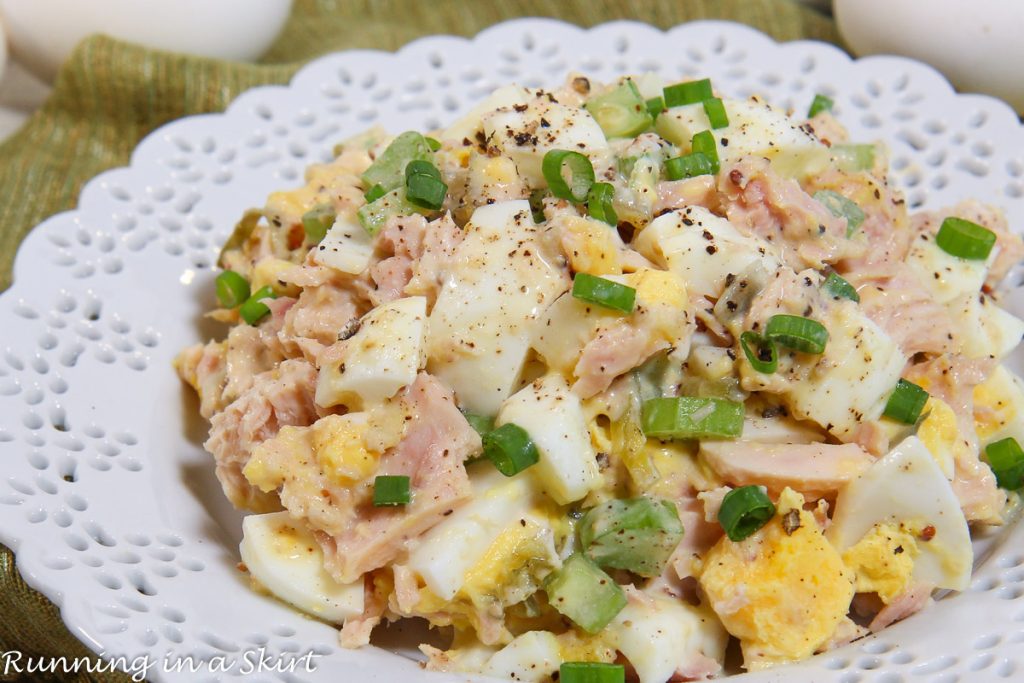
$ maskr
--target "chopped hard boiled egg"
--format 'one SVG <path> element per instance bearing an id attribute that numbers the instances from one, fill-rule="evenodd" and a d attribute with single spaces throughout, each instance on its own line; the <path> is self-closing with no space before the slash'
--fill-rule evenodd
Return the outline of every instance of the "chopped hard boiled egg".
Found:
<path id="1" fill-rule="evenodd" d="M 502 405 L 496 424 L 514 423 L 527 429 L 539 452 L 539 462 L 524 474 L 533 473 L 543 490 L 558 503 L 564 505 L 580 500 L 602 483 L 580 399 L 569 387 L 565 379 L 559 373 L 550 373 L 523 388 Z"/>
<path id="2" fill-rule="evenodd" d="M 716 616 L 708 607 L 697 607 L 677 598 L 637 592 L 630 593 L 630 600 L 615 618 L 610 627 L 617 648 L 629 661 L 636 672 L 640 683 L 663 683 L 673 678 L 679 670 L 685 673 L 696 662 L 723 662 L 728 635 Z M 716 673 L 708 671 L 700 677 Z"/>
<path id="3" fill-rule="evenodd" d="M 760 530 L 741 542 L 734 542 L 724 537 L 708 552 L 698 581 L 712 607 L 729 633 L 739 638 L 746 668 L 750 670 L 808 657 L 829 640 L 846 615 L 854 593 L 852 572 L 846 568 L 838 552 L 825 538 L 813 514 L 803 509 L 804 498 L 787 488 L 778 501 L 778 515 Z"/>
<path id="4" fill-rule="evenodd" d="M 830 542 L 843 553 L 856 545 L 878 525 L 889 525 L 908 531 L 922 541 L 917 545 L 919 552 L 914 564 L 913 579 L 942 588 L 964 591 L 969 581 L 974 557 L 967 522 L 951 486 L 933 456 L 917 437 L 908 437 L 842 490 L 837 497 L 834 515 L 826 534 Z"/>
<path id="5" fill-rule="evenodd" d="M 363 612 L 364 603 L 364 582 L 359 580 L 349 584 L 338 584 L 324 569 L 322 551 L 309 531 L 286 511 L 244 517 L 243 523 L 243 537 L 240 547 L 241 558 L 251 576 L 273 595 L 306 613 L 329 622 L 340 623 Z"/>
<path id="6" fill-rule="evenodd" d="M 947 253 L 936 244 L 934 235 L 921 233 L 913 242 L 905 262 L 914 271 L 923 287 L 930 292 L 937 302 L 947 304 L 964 295 L 977 296 L 985 280 L 988 270 L 985 260 L 973 260 L 960 258 Z"/>
<path id="7" fill-rule="evenodd" d="M 393 396 L 403 387 L 412 383 L 425 363 L 424 345 L 426 316 L 426 299 L 422 297 L 407 297 L 380 305 L 363 317 L 358 332 L 346 341 L 339 359 L 321 365 L 316 390 L 316 404 L 327 407 L 343 404 L 354 411 L 380 403 Z"/>
<path id="8" fill-rule="evenodd" d="M 914 559 L 919 553 L 917 544 L 911 532 L 892 523 L 877 524 L 857 543 L 842 554 L 843 561 L 855 574 L 855 590 L 859 593 L 876 593 L 886 605 L 910 587 L 914 565 Z"/>
<path id="9" fill-rule="evenodd" d="M 550 676 L 558 670 L 561 663 L 559 644 L 557 639 L 552 633 L 545 631 L 530 631 L 516 637 L 507 645 L 490 657 L 481 670 L 484 675 L 506 680 L 539 683 L 550 680 Z"/>
<path id="10" fill-rule="evenodd" d="M 568 288 L 568 278 L 548 255 L 541 241 L 540 229 L 534 225 L 529 203 L 522 200 L 496 203 L 476 209 L 470 221 L 466 236 L 459 246 L 430 316 L 428 338 L 428 370 L 455 391 L 461 405 L 477 414 L 493 416 L 518 383 L 529 350 L 530 324 L 556 297 Z"/>
<path id="11" fill-rule="evenodd" d="M 964 451 L 971 451 L 968 443 L 961 435 L 956 416 L 948 404 L 936 397 L 930 396 L 922 411 L 923 418 L 917 428 L 917 436 L 935 459 L 946 478 L 952 481 L 954 474 L 954 463 L 964 457 Z"/>
<path id="12" fill-rule="evenodd" d="M 633 245 L 639 252 L 660 267 L 668 269 L 680 276 L 692 293 L 716 298 L 721 295 L 728 277 L 738 275 L 754 262 L 761 262 L 769 271 L 779 268 L 779 258 L 764 244 L 753 238 L 744 236 L 725 219 L 700 206 L 689 206 L 684 209 L 668 212 L 653 220 L 636 238 Z"/>
<path id="13" fill-rule="evenodd" d="M 947 304 L 960 352 L 970 358 L 993 358 L 1001 360 L 1019 345 L 1024 334 L 1024 321 L 1000 307 L 987 295 L 976 291 L 959 296 Z"/>
<path id="14" fill-rule="evenodd" d="M 313 259 L 318 264 L 332 268 L 344 273 L 355 275 L 362 273 L 368 266 L 373 255 L 373 238 L 358 222 L 353 213 L 349 211 L 338 215 L 333 224 L 314 251 Z"/>
<path id="15" fill-rule="evenodd" d="M 451 125 L 441 133 L 441 139 L 460 141 L 464 139 L 474 140 L 477 132 L 481 130 L 481 121 L 483 116 L 499 109 L 512 107 L 525 104 L 532 96 L 525 88 L 517 85 L 508 85 L 496 89 L 460 119 Z"/>
<path id="16" fill-rule="evenodd" d="M 973 406 L 975 424 L 979 440 L 982 447 L 999 440 L 1009 437 L 1015 438 L 1019 444 L 1024 445 L 1024 382 L 1004 366 L 1000 365 L 996 367 L 985 381 L 973 388 Z"/>
<path id="17" fill-rule="evenodd" d="M 773 108 L 755 97 L 744 100 L 722 98 L 730 124 L 727 128 L 712 131 L 719 141 L 718 154 L 723 166 L 746 156 L 772 157 L 782 151 L 791 152 L 808 149 L 824 149 L 823 144 L 814 136 L 799 126 L 782 111 Z M 702 102 L 672 108 L 660 114 L 655 125 L 658 133 L 671 142 L 688 151 L 693 136 L 697 133 L 712 129 Z M 728 145 L 720 144 L 723 137 L 728 139 Z"/>

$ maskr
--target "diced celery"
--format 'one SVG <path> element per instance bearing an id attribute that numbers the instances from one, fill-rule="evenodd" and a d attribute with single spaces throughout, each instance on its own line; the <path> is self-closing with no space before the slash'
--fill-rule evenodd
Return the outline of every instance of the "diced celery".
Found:
<path id="1" fill-rule="evenodd" d="M 545 585 L 549 604 L 585 631 L 592 634 L 600 632 L 625 606 L 627 601 L 624 592 L 614 580 L 583 554 L 575 553 L 566 560 L 561 569 L 555 572 L 546 580 Z"/>
<path id="2" fill-rule="evenodd" d="M 433 157 L 433 153 L 428 142 L 420 133 L 413 131 L 407 131 L 395 138 L 366 171 L 360 176 L 367 190 L 379 184 L 386 190 L 390 191 L 405 184 L 405 168 L 410 161 L 417 160 L 430 161 Z"/>
<path id="3" fill-rule="evenodd" d="M 369 235 L 375 236 L 389 219 L 394 216 L 408 215 L 422 211 L 406 199 L 404 188 L 399 187 L 393 190 L 371 203 L 362 206 L 357 212 L 358 220 Z"/>
<path id="4" fill-rule="evenodd" d="M 632 81 L 627 79 L 622 85 L 604 94 L 593 97 L 585 103 L 585 107 L 595 119 L 607 137 L 633 137 L 650 128 L 653 123 L 653 118 L 647 108 L 647 104 Z"/>
<path id="5" fill-rule="evenodd" d="M 627 500 L 615 499 L 591 509 L 582 517 L 579 527 L 580 540 L 586 554 L 600 567 L 623 569 L 645 577 L 652 577 L 660 575 L 684 533 L 675 505 L 668 500 L 639 497 Z"/>

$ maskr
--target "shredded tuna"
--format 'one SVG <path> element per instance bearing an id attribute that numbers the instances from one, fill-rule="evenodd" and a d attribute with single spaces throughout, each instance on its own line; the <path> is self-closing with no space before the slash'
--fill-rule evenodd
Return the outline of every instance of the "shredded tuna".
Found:
<path id="1" fill-rule="evenodd" d="M 764 485 L 773 491 L 780 492 L 788 486 L 810 498 L 817 498 L 832 494 L 865 471 L 875 460 L 858 445 L 853 443 L 841 444 L 761 444 L 739 441 L 703 441 L 701 445 L 701 457 L 725 481 L 735 486 Z"/>
<path id="2" fill-rule="evenodd" d="M 274 369 L 256 376 L 251 387 L 223 410 L 212 417 L 210 435 L 204 446 L 215 458 L 217 475 L 227 496 L 236 507 L 265 512 L 277 508 L 277 498 L 250 485 L 241 472 L 256 446 L 277 434 L 282 425 L 310 425 L 318 416 L 314 400 L 316 372 L 310 364 L 302 360 L 286 360 Z"/>
<path id="3" fill-rule="evenodd" d="M 412 269 L 412 275 L 404 289 L 405 294 L 411 296 L 423 295 L 427 298 L 428 310 L 432 307 L 441 288 L 445 272 L 449 269 L 455 256 L 456 249 L 461 242 L 465 233 L 452 219 L 450 214 L 446 213 L 440 218 L 429 223 L 425 235 L 422 239 L 422 250 Z"/>
<path id="4" fill-rule="evenodd" d="M 717 194 L 714 175 L 703 175 L 692 178 L 676 181 L 660 181 L 657 185 L 658 196 L 653 208 L 655 216 L 668 210 L 682 208 L 688 206 L 702 206 L 713 210 L 717 209 Z"/>
<path id="5" fill-rule="evenodd" d="M 906 591 L 895 598 L 886 606 L 882 608 L 869 624 L 868 628 L 872 633 L 876 633 L 896 622 L 904 619 L 916 613 L 933 602 L 931 596 L 934 586 L 924 583 L 917 583 L 909 587 Z"/>
<path id="6" fill-rule="evenodd" d="M 339 643 L 343 648 L 353 649 L 368 645 L 373 628 L 380 623 L 388 605 L 388 597 L 382 577 L 369 573 L 363 577 L 364 585 L 364 606 L 363 611 L 359 616 L 346 619 L 343 627 L 339 633 Z"/>
<path id="7" fill-rule="evenodd" d="M 282 328 L 278 335 L 282 345 L 292 355 L 301 355 L 314 364 L 322 351 L 338 340 L 338 334 L 351 319 L 360 317 L 364 310 L 351 289 L 347 288 L 348 283 L 343 281 L 329 281 L 322 284 L 304 288 L 295 303 L 286 313 Z"/>
<path id="8" fill-rule="evenodd" d="M 954 351 L 954 327 L 947 308 L 935 300 L 909 268 L 902 263 L 892 267 L 887 273 L 870 279 L 851 275 L 851 283 L 857 286 L 863 312 L 883 329 L 900 347 L 904 354 L 909 357 L 919 352 L 938 354 Z"/>
<path id="9" fill-rule="evenodd" d="M 806 268 L 821 269 L 824 265 L 860 255 L 864 250 L 863 246 L 847 238 L 846 219 L 835 216 L 824 206 L 802 190 L 797 181 L 779 177 L 771 171 L 769 161 L 759 158 L 747 158 L 721 173 L 719 187 L 727 219 L 742 232 L 759 237 L 779 247 L 786 262 L 797 271 Z"/>

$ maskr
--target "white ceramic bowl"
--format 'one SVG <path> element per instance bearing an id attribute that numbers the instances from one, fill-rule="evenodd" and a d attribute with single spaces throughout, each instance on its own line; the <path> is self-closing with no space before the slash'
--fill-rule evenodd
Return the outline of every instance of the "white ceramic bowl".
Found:
<path id="1" fill-rule="evenodd" d="M 911 57 L 929 64 L 939 70 L 961 91 L 989 94 L 1007 101 L 1020 113 L 1024 113 L 1024 79 L 1020 74 L 1020 66 L 1024 61 L 1024 2 L 1018 0 L 840 0 L 835 0 L 834 9 L 840 33 L 856 55 L 893 54 Z"/>
<path id="2" fill-rule="evenodd" d="M 0 0 L 0 8 L 14 57 L 40 78 L 52 80 L 63 62 L 78 42 L 90 34 L 101 33 L 160 49 L 235 60 L 253 60 L 269 47 L 287 19 L 293 0 Z"/>

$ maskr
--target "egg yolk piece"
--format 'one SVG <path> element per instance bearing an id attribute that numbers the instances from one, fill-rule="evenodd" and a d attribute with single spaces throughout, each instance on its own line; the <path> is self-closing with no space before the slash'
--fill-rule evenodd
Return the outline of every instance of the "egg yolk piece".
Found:
<path id="1" fill-rule="evenodd" d="M 855 590 L 859 593 L 877 593 L 884 603 L 888 604 L 910 586 L 914 567 L 914 560 L 919 552 L 914 536 L 908 530 L 889 523 L 876 525 L 857 543 L 842 554 L 843 562 L 855 573 Z"/>
<path id="2" fill-rule="evenodd" d="M 803 510 L 804 498 L 787 487 L 780 496 L 777 515 L 759 531 L 741 542 L 734 542 L 724 537 L 708 552 L 699 582 L 712 607 L 729 633 L 740 639 L 746 669 L 754 670 L 808 657 L 828 641 L 847 614 L 854 591 L 854 573 L 846 567 L 839 553 L 824 537 L 812 513 Z M 799 527 L 793 528 L 794 517 L 799 520 Z"/>

